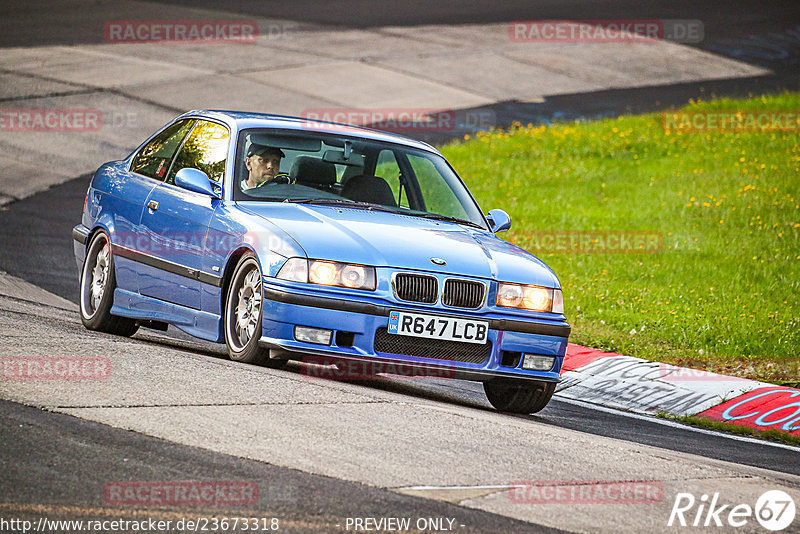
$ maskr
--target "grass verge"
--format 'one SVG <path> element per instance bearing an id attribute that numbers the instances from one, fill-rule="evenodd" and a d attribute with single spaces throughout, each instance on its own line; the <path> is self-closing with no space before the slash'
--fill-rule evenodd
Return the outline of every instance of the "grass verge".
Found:
<path id="1" fill-rule="evenodd" d="M 739 435 L 749 436 L 768 441 L 774 441 L 800 447 L 800 436 L 796 436 L 788 433 L 772 429 L 763 431 L 759 431 L 746 426 L 716 421 L 707 418 L 695 416 L 680 416 L 669 414 L 665 412 L 659 412 L 657 417 L 683 423 L 693 426 L 718 431 L 727 432 Z"/>
<path id="2" fill-rule="evenodd" d="M 797 132 L 717 133 L 682 133 L 664 130 L 660 113 L 540 127 L 516 124 L 507 131 L 493 131 L 444 146 L 441 150 L 457 169 L 484 209 L 503 207 L 513 218 L 512 230 L 503 237 L 535 254 L 556 271 L 564 289 L 567 316 L 573 325 L 573 342 L 654 360 L 771 382 L 797 382 L 800 377 L 800 136 Z M 738 100 L 721 100 L 688 105 L 684 110 L 800 110 L 800 92 Z"/>

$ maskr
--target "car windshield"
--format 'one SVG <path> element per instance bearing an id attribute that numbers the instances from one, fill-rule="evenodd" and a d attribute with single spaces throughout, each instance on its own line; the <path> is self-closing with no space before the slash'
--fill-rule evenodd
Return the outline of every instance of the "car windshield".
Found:
<path id="1" fill-rule="evenodd" d="M 441 156 L 427 151 L 396 144 L 365 139 L 356 136 L 273 130 L 250 129 L 239 133 L 234 200 L 249 201 L 344 205 L 355 208 L 396 212 L 408 215 L 462 223 L 485 228 L 485 221 L 479 208 L 460 179 Z"/>

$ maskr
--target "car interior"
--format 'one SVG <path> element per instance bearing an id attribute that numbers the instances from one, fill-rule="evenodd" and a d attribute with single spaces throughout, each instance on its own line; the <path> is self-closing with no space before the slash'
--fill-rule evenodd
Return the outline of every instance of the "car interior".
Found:
<path id="1" fill-rule="evenodd" d="M 280 148 L 287 156 L 281 160 L 281 173 L 288 173 L 289 185 L 302 194 L 319 194 L 322 199 L 334 196 L 350 200 L 395 207 L 399 204 L 390 185 L 385 179 L 374 174 L 377 159 L 375 154 L 370 152 L 366 143 L 334 138 L 318 139 L 276 134 L 246 134 L 242 143 L 237 168 L 239 178 L 237 184 L 246 176 L 245 155 L 252 144 L 260 144 Z M 285 192 L 272 188 L 268 191 L 243 191 L 238 186 L 234 197 L 240 199 L 265 197 Z M 308 188 L 314 191 L 306 191 L 299 188 Z"/>

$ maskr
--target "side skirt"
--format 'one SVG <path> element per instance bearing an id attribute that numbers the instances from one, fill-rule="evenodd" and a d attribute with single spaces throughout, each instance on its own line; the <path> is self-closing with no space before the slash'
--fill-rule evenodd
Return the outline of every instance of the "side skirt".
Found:
<path id="1" fill-rule="evenodd" d="M 110 312 L 112 314 L 136 319 L 158 321 L 169 323 L 189 334 L 202 339 L 214 342 L 223 342 L 222 316 L 162 301 L 157 299 L 122 289 L 116 288 L 114 294 L 114 304 Z"/>

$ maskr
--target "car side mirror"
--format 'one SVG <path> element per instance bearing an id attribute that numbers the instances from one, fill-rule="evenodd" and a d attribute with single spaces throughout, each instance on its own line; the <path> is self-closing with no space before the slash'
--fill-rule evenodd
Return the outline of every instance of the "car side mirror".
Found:
<path id="1" fill-rule="evenodd" d="M 221 198 L 218 192 L 219 186 L 215 186 L 211 181 L 206 173 L 198 169 L 192 168 L 183 168 L 176 173 L 175 178 L 175 184 L 180 187 L 195 192 L 208 195 L 214 198 Z"/>
<path id="2" fill-rule="evenodd" d="M 488 212 L 487 217 L 492 232 L 497 233 L 504 232 L 510 229 L 511 225 L 511 218 L 503 209 L 493 209 Z"/>

